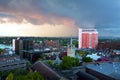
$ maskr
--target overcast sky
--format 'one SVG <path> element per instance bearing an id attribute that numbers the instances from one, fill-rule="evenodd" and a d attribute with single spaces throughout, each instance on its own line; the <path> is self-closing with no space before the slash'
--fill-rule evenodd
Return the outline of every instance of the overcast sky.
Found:
<path id="1" fill-rule="evenodd" d="M 54 37 L 58 37 L 77 36 L 78 34 L 78 28 L 91 29 L 97 29 L 99 33 L 99 36 L 110 37 L 120 37 L 120 0 L 0 0 L 0 36 L 31 36 Z"/>

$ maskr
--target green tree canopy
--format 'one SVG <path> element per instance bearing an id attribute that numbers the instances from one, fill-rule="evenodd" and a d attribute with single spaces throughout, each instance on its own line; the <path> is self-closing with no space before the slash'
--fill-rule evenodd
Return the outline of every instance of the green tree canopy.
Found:
<path id="1" fill-rule="evenodd" d="M 69 69 L 76 66 L 79 66 L 79 62 L 80 64 L 79 59 L 72 57 L 66 56 L 64 57 L 63 57 L 62 61 L 59 66 L 60 68 L 66 70 L 64 69 Z"/>
<path id="2" fill-rule="evenodd" d="M 15 80 L 44 80 L 44 78 L 37 72 L 32 72 L 34 73 L 29 73 L 26 75 L 22 75 L 16 76 Z"/>
<path id="3" fill-rule="evenodd" d="M 94 60 L 92 58 L 88 57 L 83 57 L 82 60 L 84 62 L 92 62 Z"/>
<path id="4" fill-rule="evenodd" d="M 1 49 L 0 49 L 0 54 L 5 50 Z"/>
<path id="5" fill-rule="evenodd" d="M 13 73 L 10 73 L 6 78 L 6 80 L 13 80 Z"/>

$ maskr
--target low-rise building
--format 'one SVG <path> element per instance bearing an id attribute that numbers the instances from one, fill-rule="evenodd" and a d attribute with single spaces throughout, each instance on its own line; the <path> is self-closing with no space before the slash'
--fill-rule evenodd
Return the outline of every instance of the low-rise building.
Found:
<path id="1" fill-rule="evenodd" d="M 120 62 L 104 62 L 100 63 L 88 64 L 86 67 L 86 72 L 100 79 L 101 80 L 120 80 Z"/>
<path id="2" fill-rule="evenodd" d="M 0 55 L 0 71 L 13 70 L 11 69 L 20 68 L 24 68 L 25 70 L 26 66 L 26 62 L 28 61 L 20 59 L 20 57 L 16 55 Z"/>

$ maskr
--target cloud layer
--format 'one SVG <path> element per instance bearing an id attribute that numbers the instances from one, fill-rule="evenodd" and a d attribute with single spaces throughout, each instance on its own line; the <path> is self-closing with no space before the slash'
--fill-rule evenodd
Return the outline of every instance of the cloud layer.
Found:
<path id="1" fill-rule="evenodd" d="M 25 23 L 23 22 L 26 21 L 34 25 L 50 24 L 55 25 L 61 25 L 68 26 L 71 28 L 70 26 L 77 28 L 77 27 L 84 28 L 94 28 L 98 29 L 100 36 L 114 36 L 119 37 L 120 33 L 120 26 L 119 28 L 120 22 L 120 0 L 81 0 L 42 0 L 0 0 L 0 21 L 1 23 L 12 22 L 10 23 L 15 22 L 19 24 L 21 23 Z"/>

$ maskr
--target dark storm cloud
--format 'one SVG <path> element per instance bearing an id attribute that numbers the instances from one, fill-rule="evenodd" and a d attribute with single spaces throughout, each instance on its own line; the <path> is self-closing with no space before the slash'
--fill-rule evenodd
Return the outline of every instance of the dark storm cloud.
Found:
<path id="1" fill-rule="evenodd" d="M 47 0 L 40 0 L 39 6 L 43 8 L 41 9 L 45 9 L 44 10 L 43 12 L 49 14 L 56 14 L 60 16 L 72 18 L 72 19 L 76 20 L 77 25 L 78 25 L 83 28 L 97 28 L 100 33 L 100 35 L 102 35 L 106 33 L 107 32 L 109 33 L 105 36 L 112 36 L 112 35 L 116 36 L 112 33 L 115 32 L 116 32 L 117 36 L 120 35 L 120 27 L 119 29 L 120 23 L 120 0 L 51 0 L 53 1 Z M 47 5 L 44 5 L 45 4 Z"/>
<path id="2" fill-rule="evenodd" d="M 79 26 L 83 28 L 97 28 L 100 33 L 100 35 L 102 35 L 106 32 L 108 32 L 107 37 L 108 35 L 112 36 L 113 34 L 114 33 L 118 35 L 120 35 L 120 27 L 119 29 L 120 23 L 120 0 L 0 0 L 0 12 L 3 12 L 16 17 L 11 19 L 18 21 L 18 22 L 22 22 L 23 19 L 25 19 L 33 24 L 41 24 L 45 23 L 56 24 L 63 24 Z M 0 16 L 4 16 L 2 15 L 0 15 Z"/>
<path id="3" fill-rule="evenodd" d="M 41 7 L 45 10 L 47 10 L 43 13 L 53 14 L 51 13 L 63 16 L 67 16 L 77 20 L 78 25 L 79 24 L 81 23 L 82 25 L 82 22 L 92 22 L 97 24 L 98 22 L 98 24 L 101 23 L 105 23 L 109 24 L 107 23 L 112 22 L 115 20 L 117 20 L 117 22 L 120 18 L 120 5 L 119 7 L 120 1 L 118 0 L 98 0 L 100 1 L 96 0 L 83 0 L 85 1 L 81 0 L 51 0 L 53 1 L 47 0 L 40 0 L 40 4 L 39 2 L 40 7 Z M 45 4 L 47 5 L 44 5 Z"/>
<path id="4" fill-rule="evenodd" d="M 5 1 L 1 1 L 0 6 L 0 12 L 3 12 L 8 14 L 12 16 L 13 14 L 15 17 L 16 18 L 11 18 L 13 22 L 13 20 L 14 20 L 20 23 L 21 22 L 25 19 L 26 20 L 31 23 L 36 25 L 37 23 L 37 25 L 40 24 L 48 23 L 53 24 L 63 24 L 63 25 L 67 23 L 68 24 L 69 22 L 72 26 L 74 24 L 74 20 L 73 20 L 68 17 L 63 17 L 56 14 L 51 14 L 53 13 L 48 14 L 47 15 L 45 11 L 47 11 L 41 8 L 43 7 L 40 7 L 38 3 L 40 3 L 39 1 L 41 0 L 7 0 Z"/>
<path id="5" fill-rule="evenodd" d="M 22 22 L 24 18 L 26 18 L 25 14 L 26 15 L 28 13 L 33 11 L 33 9 L 31 9 L 30 4 L 31 1 L 29 0 L 0 0 L 0 17 L 4 17 L 8 19 L 8 21 L 13 22 L 21 23 Z M 5 15 L 7 16 L 2 16 Z"/>

